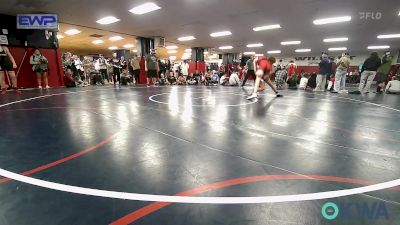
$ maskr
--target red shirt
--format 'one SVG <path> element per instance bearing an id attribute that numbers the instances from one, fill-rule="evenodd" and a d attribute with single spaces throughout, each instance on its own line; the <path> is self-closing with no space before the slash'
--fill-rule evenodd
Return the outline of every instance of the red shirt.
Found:
<path id="1" fill-rule="evenodd" d="M 270 61 L 266 58 L 264 57 L 260 57 L 257 62 L 259 69 L 263 70 L 264 72 L 268 72 L 272 70 L 272 65 Z"/>

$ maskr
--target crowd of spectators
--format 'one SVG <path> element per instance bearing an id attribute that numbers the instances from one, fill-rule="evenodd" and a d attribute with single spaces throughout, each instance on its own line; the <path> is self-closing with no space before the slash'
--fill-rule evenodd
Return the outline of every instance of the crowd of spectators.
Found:
<path id="1" fill-rule="evenodd" d="M 378 74 L 378 93 L 385 91 L 387 92 L 396 93 L 398 77 L 392 78 L 396 81 L 390 83 L 391 92 L 386 87 L 386 83 L 387 85 L 393 76 L 388 76 L 393 57 L 389 53 L 385 53 L 382 60 L 378 57 L 377 53 L 372 53 L 370 57 L 365 61 L 360 72 L 358 69 L 350 70 L 351 59 L 348 53 L 343 53 L 342 56 L 336 59 L 323 52 L 319 65 L 319 71 L 306 72 L 302 69 L 300 73 L 296 73 L 298 68 L 293 59 L 286 66 L 281 60 L 274 64 L 275 73 L 271 76 L 278 90 L 289 89 L 297 89 L 320 92 L 321 91 L 330 91 L 333 93 L 348 93 L 345 87 L 346 83 L 355 84 L 359 83 L 359 91 L 351 93 L 368 93 L 373 80 Z M 253 55 L 243 66 L 229 67 L 222 64 L 212 71 L 208 65 L 204 71 L 197 70 L 193 73 L 189 73 L 189 61 L 185 60 L 180 63 L 163 60 L 158 59 L 153 50 L 145 59 L 144 68 L 147 75 L 147 85 L 163 86 L 166 85 L 187 85 L 191 86 L 202 85 L 244 86 L 249 78 L 254 77 L 257 66 L 256 59 Z M 141 69 L 140 57 L 134 55 L 131 59 L 119 58 L 114 53 L 113 57 L 108 59 L 101 55 L 97 57 L 90 57 L 86 56 L 81 58 L 68 52 L 63 55 L 63 62 L 65 73 L 65 85 L 68 87 L 111 84 L 116 85 L 134 85 L 138 83 Z"/>

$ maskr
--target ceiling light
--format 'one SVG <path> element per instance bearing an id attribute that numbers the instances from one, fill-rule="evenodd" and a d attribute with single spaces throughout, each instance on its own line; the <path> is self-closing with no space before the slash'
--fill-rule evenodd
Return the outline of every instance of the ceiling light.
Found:
<path id="1" fill-rule="evenodd" d="M 185 49 L 185 52 L 190 53 L 192 52 L 192 49 L 188 48 L 190 49 Z"/>
<path id="2" fill-rule="evenodd" d="M 97 23 L 105 25 L 114 23 L 120 21 L 119 19 L 113 16 L 108 16 L 106 17 L 105 17 L 96 21 Z"/>
<path id="3" fill-rule="evenodd" d="M 343 17 L 338 17 L 326 18 L 314 20 L 313 23 L 316 25 L 321 25 L 333 23 L 346 22 L 351 21 L 351 16 L 341 16 Z"/>
<path id="4" fill-rule="evenodd" d="M 138 51 L 139 50 L 136 49 L 132 50 L 132 52 L 137 53 Z"/>
<path id="5" fill-rule="evenodd" d="M 400 38 L 400 34 L 387 34 L 385 35 L 378 35 L 377 38 L 380 39 L 396 38 Z"/>
<path id="6" fill-rule="evenodd" d="M 348 41 L 348 38 L 346 37 L 341 37 L 337 38 L 328 38 L 323 40 L 323 42 L 339 42 Z"/>
<path id="7" fill-rule="evenodd" d="M 328 51 L 344 51 L 348 49 L 345 47 L 336 47 L 334 48 L 329 48 Z"/>
<path id="8" fill-rule="evenodd" d="M 68 35 L 75 35 L 81 33 L 81 31 L 76 29 L 71 29 L 64 32 L 64 33 Z"/>
<path id="9" fill-rule="evenodd" d="M 92 43 L 97 45 L 100 44 L 104 43 L 104 41 L 99 39 L 97 40 L 92 41 Z"/>
<path id="10" fill-rule="evenodd" d="M 169 59 L 172 60 L 176 60 L 178 58 L 175 56 L 169 56 Z"/>
<path id="11" fill-rule="evenodd" d="M 281 50 L 270 50 L 272 51 L 267 51 L 268 54 L 280 54 L 281 52 Z"/>
<path id="12" fill-rule="evenodd" d="M 57 34 L 57 39 L 61 39 L 65 37 L 64 36 L 60 34 Z"/>
<path id="13" fill-rule="evenodd" d="M 229 31 L 220 31 L 222 32 L 218 32 L 212 33 L 209 35 L 212 37 L 219 37 L 232 35 L 233 34 Z"/>
<path id="14" fill-rule="evenodd" d="M 206 51 L 202 54 L 206 55 L 210 53 L 209 52 Z"/>
<path id="15" fill-rule="evenodd" d="M 130 49 L 128 48 L 132 48 L 135 46 L 132 44 L 126 44 L 122 47 L 126 48 Z"/>
<path id="16" fill-rule="evenodd" d="M 110 37 L 109 40 L 112 41 L 118 41 L 124 39 L 123 37 L 119 36 L 112 36 L 114 37 Z"/>
<path id="17" fill-rule="evenodd" d="M 170 45 L 172 46 L 167 46 L 166 49 L 170 50 L 174 49 L 178 49 L 178 47 L 174 45 Z"/>
<path id="18" fill-rule="evenodd" d="M 255 54 L 255 56 L 259 57 L 263 57 L 265 55 L 263 54 Z"/>
<path id="19" fill-rule="evenodd" d="M 218 48 L 221 50 L 226 50 L 233 49 L 233 46 L 222 46 Z"/>
<path id="20" fill-rule="evenodd" d="M 286 42 L 281 42 L 281 45 L 294 45 L 301 44 L 301 41 L 284 41 Z"/>
<path id="21" fill-rule="evenodd" d="M 247 47 L 250 48 L 261 47 L 264 45 L 261 43 L 256 43 L 254 44 L 248 44 Z"/>
<path id="22" fill-rule="evenodd" d="M 311 49 L 296 49 L 295 52 L 311 52 Z"/>
<path id="23" fill-rule="evenodd" d="M 119 48 L 116 46 L 112 46 L 107 49 L 111 50 L 117 50 Z"/>
<path id="24" fill-rule="evenodd" d="M 278 29 L 282 27 L 278 24 L 273 24 L 275 25 L 270 25 L 255 27 L 252 29 L 255 31 L 261 31 L 265 30 Z"/>
<path id="25" fill-rule="evenodd" d="M 257 53 L 253 52 L 245 52 L 242 54 L 247 55 L 255 55 Z"/>
<path id="26" fill-rule="evenodd" d="M 178 38 L 178 41 L 188 41 L 196 39 L 194 36 L 184 36 L 186 37 L 182 37 Z"/>
<path id="27" fill-rule="evenodd" d="M 381 46 L 368 46 L 367 48 L 372 50 L 373 49 L 388 49 L 391 47 L 387 45 L 383 45 Z"/>
<path id="28" fill-rule="evenodd" d="M 135 7 L 129 10 L 131 13 L 135 14 L 140 15 L 151 12 L 162 8 L 160 7 L 154 3 L 149 2 Z"/>
<path id="29" fill-rule="evenodd" d="M 177 53 L 177 50 L 170 50 L 166 52 L 169 54 L 173 54 Z"/>

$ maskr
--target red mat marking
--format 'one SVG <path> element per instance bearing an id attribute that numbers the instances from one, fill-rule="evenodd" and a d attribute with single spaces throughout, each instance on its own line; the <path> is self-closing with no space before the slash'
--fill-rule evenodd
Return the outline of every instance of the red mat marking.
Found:
<path id="1" fill-rule="evenodd" d="M 191 196 L 196 195 L 210 191 L 232 186 L 251 183 L 266 181 L 293 180 L 307 180 L 326 181 L 333 182 L 348 183 L 362 185 L 368 185 L 372 184 L 371 182 L 364 180 L 347 178 L 330 176 L 306 175 L 285 174 L 281 175 L 275 175 L 257 176 L 240 178 L 223 181 L 199 187 L 182 192 L 175 195 L 176 196 Z M 112 225 L 126 225 L 134 222 L 148 215 L 174 203 L 156 202 L 150 204 L 127 215 L 109 224 Z M 400 187 L 395 187 L 397 188 L 392 188 L 392 190 L 400 191 Z"/>

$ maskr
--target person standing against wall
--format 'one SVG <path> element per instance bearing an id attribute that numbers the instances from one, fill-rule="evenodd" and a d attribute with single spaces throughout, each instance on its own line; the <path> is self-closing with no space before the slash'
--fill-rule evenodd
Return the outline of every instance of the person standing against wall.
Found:
<path id="1" fill-rule="evenodd" d="M 313 90 L 317 92 L 320 91 L 325 91 L 325 88 L 327 79 L 327 75 L 330 75 L 331 69 L 331 64 L 328 56 L 326 53 L 322 53 L 321 60 L 319 64 L 319 72 L 317 76 L 317 84 L 315 89 Z"/>
<path id="2" fill-rule="evenodd" d="M 13 69 L 16 69 L 17 67 L 16 63 L 11 53 L 8 48 L 2 45 L 0 45 L 0 78 L 1 94 L 3 95 L 7 93 L 7 85 L 5 82 L 5 73 L 7 72 L 11 80 L 11 84 L 13 88 L 15 93 L 19 94 L 22 92 L 18 89 L 17 84 L 17 78 Z"/>
<path id="3" fill-rule="evenodd" d="M 377 52 L 372 52 L 370 56 L 365 61 L 363 65 L 363 70 L 361 75 L 359 87 L 359 91 L 356 93 L 358 94 L 370 93 L 370 88 L 375 77 L 378 69 L 381 64 L 381 60 L 379 57 Z"/>
<path id="4" fill-rule="evenodd" d="M 42 79 L 43 81 L 46 89 L 49 89 L 50 88 L 48 84 L 48 61 L 41 53 L 39 49 L 35 49 L 34 53 L 30 58 L 30 64 L 32 65 L 32 69 L 36 74 L 38 86 L 39 89 L 42 89 Z"/>
<path id="5" fill-rule="evenodd" d="M 390 52 L 386 52 L 382 59 L 382 63 L 380 67 L 378 68 L 377 72 L 378 78 L 378 82 L 377 93 L 383 93 L 383 90 L 385 90 L 385 86 L 387 79 L 388 74 L 391 68 L 393 57 Z"/>
<path id="6" fill-rule="evenodd" d="M 140 62 L 138 57 L 136 56 L 138 55 L 133 55 L 133 58 L 131 60 L 131 67 L 132 65 L 134 80 L 135 78 L 134 84 L 138 84 L 139 83 L 140 69 Z"/>
<path id="7" fill-rule="evenodd" d="M 345 52 L 347 53 L 343 53 L 341 58 L 340 58 L 336 64 L 337 65 L 335 77 L 334 90 L 332 93 L 346 93 L 345 87 L 346 79 L 346 78 L 350 65 L 351 62 L 349 53 Z"/>
<path id="8" fill-rule="evenodd" d="M 158 65 L 158 61 L 155 50 L 153 49 L 151 49 L 150 54 L 146 57 L 145 66 L 145 70 L 147 74 L 147 83 L 148 87 L 150 85 L 150 81 L 152 81 L 153 85 L 156 84 L 157 80 L 157 72 L 159 69 Z"/>

